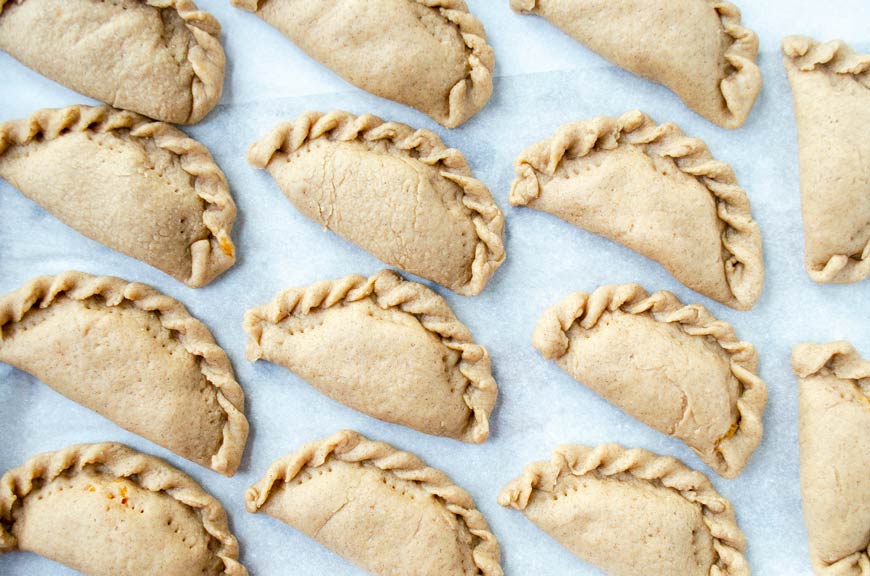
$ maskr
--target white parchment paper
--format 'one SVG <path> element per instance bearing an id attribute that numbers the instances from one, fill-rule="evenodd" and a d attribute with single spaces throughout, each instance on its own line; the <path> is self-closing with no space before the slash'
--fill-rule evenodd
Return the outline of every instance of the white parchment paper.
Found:
<path id="1" fill-rule="evenodd" d="M 118 441 L 162 457 L 194 477 L 226 506 L 242 549 L 242 560 L 254 575 L 357 575 L 363 572 L 277 520 L 245 513 L 242 495 L 274 459 L 344 427 L 412 451 L 444 471 L 472 494 L 502 544 L 504 568 L 508 576 L 600 574 L 597 570 L 572 556 L 518 513 L 496 504 L 497 491 L 530 461 L 545 458 L 557 444 L 616 442 L 672 455 L 709 474 L 717 489 L 732 501 L 749 544 L 748 556 L 755 575 L 810 575 L 798 486 L 796 383 L 789 366 L 790 349 L 796 342 L 847 339 L 870 358 L 870 284 L 829 286 L 814 284 L 804 272 L 795 125 L 779 48 L 782 37 L 799 32 L 824 40 L 841 37 L 863 52 L 870 50 L 870 4 L 865 0 L 776 0 L 740 2 L 746 25 L 760 34 L 765 87 L 745 127 L 724 131 L 691 112 L 668 90 L 619 70 L 538 18 L 513 14 L 506 0 L 467 0 L 473 12 L 483 21 L 498 56 L 494 98 L 482 112 L 459 129 L 445 130 L 420 113 L 357 90 L 309 58 L 263 21 L 220 0 L 197 0 L 221 21 L 229 69 L 222 102 L 201 124 L 184 130 L 207 145 L 228 177 L 240 212 L 234 232 L 239 263 L 208 288 L 193 290 L 155 270 L 80 236 L 0 180 L 0 293 L 10 292 L 34 276 L 75 269 L 148 283 L 177 298 L 206 323 L 229 354 L 247 396 L 251 435 L 239 474 L 227 480 L 122 429 L 66 399 L 28 375 L 0 363 L 0 473 L 38 453 L 81 442 Z M 466 299 L 436 286 L 491 354 L 501 393 L 488 443 L 478 446 L 430 436 L 368 418 L 328 399 L 281 367 L 245 361 L 241 319 L 246 308 L 268 301 L 281 289 L 354 273 L 369 275 L 384 267 L 375 258 L 297 214 L 267 174 L 252 169 L 243 158 L 248 145 L 278 123 L 310 109 L 338 109 L 374 114 L 433 130 L 467 155 L 477 176 L 487 183 L 507 217 L 507 260 L 481 296 Z M 616 115 L 638 107 L 660 122 L 675 121 L 689 134 L 705 140 L 717 158 L 733 165 L 763 232 L 767 278 L 764 294 L 754 311 L 738 312 L 691 292 L 658 266 L 629 250 L 542 213 L 509 207 L 506 198 L 513 177 L 512 160 L 527 145 L 549 136 L 562 123 L 602 114 Z M 701 302 L 759 348 L 762 375 L 770 390 L 764 439 L 743 475 L 729 482 L 712 473 L 688 448 L 628 417 L 540 357 L 530 344 L 530 334 L 541 311 L 572 291 L 631 281 L 638 281 L 650 291 L 668 288 L 686 302 Z M 24 117 L 36 109 L 90 102 L 0 54 L 0 120 Z M 71 574 L 69 570 L 31 554 L 17 552 L 0 556 L 0 575 Z"/>

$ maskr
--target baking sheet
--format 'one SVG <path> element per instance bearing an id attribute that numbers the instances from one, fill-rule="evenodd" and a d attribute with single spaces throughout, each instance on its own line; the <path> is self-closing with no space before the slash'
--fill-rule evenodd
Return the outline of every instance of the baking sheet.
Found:
<path id="1" fill-rule="evenodd" d="M 219 0 L 197 0 L 221 21 L 229 71 L 221 104 L 201 124 L 184 130 L 207 145 L 229 179 L 240 212 L 233 235 L 238 247 L 239 263 L 210 286 L 197 291 L 77 234 L 0 180 L 0 293 L 10 292 L 34 276 L 75 269 L 148 283 L 177 298 L 209 326 L 230 357 L 247 396 L 251 435 L 239 474 L 228 480 L 121 429 L 56 393 L 29 376 L 0 363 L 0 473 L 37 453 L 81 442 L 120 441 L 163 458 L 192 475 L 226 506 L 250 574 L 357 575 L 363 572 L 277 520 L 245 513 L 242 495 L 273 460 L 310 441 L 347 427 L 414 452 L 472 493 L 502 545 L 504 569 L 509 576 L 601 574 L 574 557 L 517 513 L 496 504 L 497 491 L 530 461 L 545 458 L 557 444 L 616 442 L 672 455 L 709 474 L 716 488 L 732 501 L 748 543 L 748 558 L 756 575 L 810 575 L 798 486 L 796 383 L 789 367 L 790 348 L 797 342 L 847 339 L 870 358 L 870 284 L 827 286 L 813 284 L 804 271 L 799 201 L 796 134 L 778 43 L 787 34 L 804 33 L 822 40 L 841 37 L 863 52 L 870 50 L 870 4 L 866 0 L 741 2 L 745 24 L 760 34 L 765 87 L 746 125 L 738 131 L 724 131 L 691 112 L 668 90 L 619 70 L 538 18 L 513 14 L 506 0 L 467 0 L 471 9 L 484 23 L 497 56 L 495 94 L 488 107 L 461 128 L 448 131 L 417 112 L 353 88 L 309 58 L 264 22 Z M 368 112 L 433 130 L 467 155 L 477 177 L 487 183 L 507 217 L 507 261 L 480 297 L 465 298 L 436 287 L 491 354 L 501 393 L 489 441 L 480 447 L 425 435 L 361 415 L 322 396 L 283 368 L 244 360 L 243 310 L 271 299 L 281 289 L 354 273 L 369 275 L 384 267 L 375 258 L 297 214 L 267 175 L 251 168 L 243 158 L 248 145 L 277 123 L 310 109 Z M 689 291 L 657 265 L 628 250 L 540 212 L 509 207 L 506 197 L 513 177 L 512 160 L 524 147 L 547 136 L 560 124 L 601 114 L 617 115 L 638 106 L 659 121 L 676 121 L 688 134 L 704 139 L 716 157 L 733 165 L 763 232 L 767 278 L 764 294 L 754 311 L 737 312 Z M 570 292 L 635 280 L 651 291 L 668 288 L 686 302 L 701 302 L 759 348 L 761 373 L 770 390 L 763 441 L 742 476 L 729 482 L 712 473 L 687 447 L 627 417 L 542 358 L 530 345 L 530 334 L 541 311 Z M 90 101 L 32 72 L 0 52 L 0 120 L 24 117 L 34 110 Z M 0 574 L 38 576 L 73 572 L 30 553 L 0 555 Z"/>

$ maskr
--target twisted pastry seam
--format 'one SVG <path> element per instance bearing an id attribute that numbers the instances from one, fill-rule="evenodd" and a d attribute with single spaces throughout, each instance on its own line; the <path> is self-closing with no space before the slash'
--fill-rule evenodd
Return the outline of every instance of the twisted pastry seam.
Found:
<path id="1" fill-rule="evenodd" d="M 713 538 L 713 545 L 718 557 L 710 571 L 710 576 L 749 576 L 749 566 L 744 556 L 745 538 L 737 524 L 730 503 L 717 493 L 707 477 L 699 471 L 692 470 L 675 458 L 661 456 L 639 448 L 627 449 L 615 444 L 605 444 L 594 448 L 576 445 L 564 445 L 555 449 L 549 461 L 534 462 L 526 466 L 521 476 L 507 484 L 498 496 L 499 504 L 521 510 L 526 508 L 535 490 L 552 492 L 561 478 L 568 476 L 582 477 L 588 475 L 619 480 L 621 475 L 628 475 L 661 488 L 673 490 L 686 500 L 701 507 L 703 519 Z"/>
<path id="2" fill-rule="evenodd" d="M 192 177 L 194 189 L 205 205 L 202 216 L 203 222 L 210 234 L 209 238 L 191 243 L 191 276 L 184 282 L 192 287 L 203 287 L 235 263 L 235 248 L 230 236 L 236 213 L 236 208 L 225 177 L 206 147 L 169 124 L 153 121 L 134 112 L 119 110 L 106 106 L 89 106 L 75 105 L 65 108 L 40 110 L 25 119 L 0 123 L 0 157 L 12 146 L 26 146 L 34 142 L 52 141 L 72 132 L 92 132 L 100 134 L 128 130 L 131 137 L 139 139 L 150 139 L 159 147 L 178 157 L 182 169 Z"/>
<path id="3" fill-rule="evenodd" d="M 337 142 L 360 141 L 371 146 L 384 144 L 421 163 L 438 168 L 441 176 L 455 183 L 462 191 L 462 204 L 472 212 L 472 220 L 478 239 L 470 279 L 458 292 L 464 295 L 474 295 L 481 292 L 489 279 L 506 258 L 503 241 L 504 217 L 487 188 L 482 182 L 472 177 L 467 161 L 460 151 L 446 147 L 437 135 L 427 130 L 417 130 L 397 122 L 387 122 L 370 114 L 358 116 L 342 111 L 334 111 L 329 113 L 309 112 L 290 122 L 280 124 L 268 135 L 251 146 L 247 155 L 249 163 L 258 168 L 265 169 L 277 154 L 291 154 L 308 143 L 321 138 Z"/>
<path id="4" fill-rule="evenodd" d="M 196 511 L 201 519 L 206 532 L 221 545 L 216 554 L 224 563 L 224 573 L 228 576 L 247 576 L 247 570 L 238 562 L 239 548 L 237 540 L 229 530 L 226 511 L 216 499 L 206 492 L 190 477 L 159 458 L 139 453 L 120 443 L 100 443 L 75 445 L 58 451 L 39 454 L 20 467 L 10 470 L 0 478 L 0 554 L 17 549 L 17 541 L 10 531 L 13 522 L 12 513 L 16 502 L 24 500 L 38 484 L 51 482 L 65 474 L 76 473 L 88 468 L 94 468 L 102 476 L 126 479 L 151 492 L 166 494 L 182 504 Z"/>
<path id="5" fill-rule="evenodd" d="M 226 417 L 223 429 L 223 440 L 217 453 L 212 456 L 211 468 L 228 476 L 233 475 L 238 467 L 248 434 L 248 423 L 244 415 L 244 393 L 234 376 L 229 359 L 223 349 L 216 344 L 212 335 L 204 324 L 190 315 L 182 303 L 144 284 L 131 283 L 119 278 L 103 276 L 99 277 L 80 272 L 71 271 L 54 276 L 36 277 L 16 291 L 0 299 L 0 345 L 3 341 L 3 327 L 8 324 L 21 321 L 32 308 L 49 308 L 60 296 L 79 301 L 100 297 L 106 306 L 113 307 L 128 302 L 137 309 L 156 314 L 162 326 L 174 333 L 187 352 L 200 359 L 199 366 L 204 377 L 215 388 L 218 402 Z"/>
<path id="6" fill-rule="evenodd" d="M 415 483 L 442 502 L 448 510 L 464 523 L 477 541 L 472 551 L 473 560 L 483 576 L 501 576 L 500 557 L 500 548 L 484 517 L 476 508 L 472 497 L 463 489 L 455 485 L 445 473 L 427 466 L 414 454 L 399 450 L 385 443 L 371 441 L 354 431 L 343 430 L 325 439 L 306 444 L 294 453 L 276 461 L 271 465 L 263 478 L 245 492 L 246 510 L 255 514 L 268 500 L 275 485 L 280 482 L 289 483 L 306 467 L 318 468 L 332 459 L 344 462 L 370 465 L 402 480 Z"/>
<path id="7" fill-rule="evenodd" d="M 281 293 L 268 304 L 250 310 L 245 314 L 244 329 L 250 336 L 247 352 L 248 358 L 253 360 L 261 357 L 260 343 L 265 323 L 278 324 L 292 315 L 306 315 L 315 310 L 325 310 L 338 305 L 360 301 L 369 298 L 382 309 L 395 309 L 414 316 L 426 330 L 435 335 L 448 348 L 462 354 L 458 368 L 468 382 L 463 398 L 471 413 L 466 435 L 468 442 L 483 443 L 490 433 L 488 419 L 497 399 L 498 389 L 492 374 L 489 354 L 484 347 L 474 342 L 469 330 L 455 315 L 445 300 L 423 285 L 403 280 L 399 275 L 389 270 L 384 270 L 369 278 L 353 275 L 334 280 L 321 281 L 306 287 L 289 289 Z"/>
<path id="8" fill-rule="evenodd" d="M 725 477 L 735 477 L 743 468 L 760 440 L 763 430 L 762 416 L 767 399 L 766 385 L 757 375 L 757 352 L 752 343 L 738 340 L 732 325 L 716 318 L 701 304 L 684 305 L 672 292 L 660 291 L 650 295 L 638 284 L 602 286 L 590 294 L 576 292 L 544 312 L 537 324 L 532 338 L 533 344 L 547 360 L 561 358 L 568 350 L 570 343 L 567 333 L 575 323 L 585 330 L 593 329 L 604 314 L 617 311 L 633 315 L 646 315 L 657 322 L 675 325 L 691 337 L 711 337 L 728 356 L 731 373 L 741 386 L 741 391 L 736 403 L 738 415 L 735 423 L 737 427 L 732 435 L 721 438 L 714 449 L 717 471 Z"/>
<path id="9" fill-rule="evenodd" d="M 727 128 L 737 128 L 745 122 L 761 90 L 762 80 L 761 72 L 756 63 L 759 46 L 758 37 L 754 32 L 742 26 L 741 12 L 733 3 L 716 0 L 707 0 L 708 4 L 715 10 L 720 19 L 722 28 L 731 39 L 731 43 L 725 51 L 724 58 L 733 70 L 720 81 L 720 89 L 727 113 L 721 125 Z"/>

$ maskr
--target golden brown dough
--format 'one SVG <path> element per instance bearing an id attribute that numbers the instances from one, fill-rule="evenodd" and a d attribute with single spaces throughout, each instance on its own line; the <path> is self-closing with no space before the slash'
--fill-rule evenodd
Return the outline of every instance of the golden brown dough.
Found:
<path id="1" fill-rule="evenodd" d="M 601 287 L 590 294 L 576 292 L 546 311 L 538 322 L 531 341 L 546 359 L 552 359 L 569 374 L 624 411 L 659 431 L 682 440 L 723 477 L 734 478 L 742 471 L 761 439 L 763 430 L 762 417 L 767 399 L 767 387 L 757 374 L 757 354 L 753 344 L 739 340 L 730 325 L 716 318 L 702 305 L 683 305 L 671 292 L 661 291 L 650 295 L 637 284 Z"/>
<path id="2" fill-rule="evenodd" d="M 388 444 L 370 441 L 356 432 L 345 430 L 323 440 L 306 444 L 295 453 L 273 462 L 264 477 L 245 493 L 248 512 L 265 512 L 304 533 L 373 574 L 388 576 L 412 574 L 418 576 L 502 576 L 499 544 L 469 494 L 454 484 L 444 473 L 427 466 L 413 454 L 397 450 Z"/>
<path id="3" fill-rule="evenodd" d="M 224 80 L 225 54 L 220 41 L 220 23 L 210 14 L 201 10 L 190 0 L 0 0 L 0 48 L 34 70 L 70 88 L 119 108 L 128 109 L 165 122 L 191 124 L 200 121 L 220 100 Z"/>
<path id="4" fill-rule="evenodd" d="M 110 277 L 98 277 L 79 272 L 68 272 L 58 275 L 35 278 L 14 292 L 0 298 L 0 360 L 30 373 L 60 393 L 124 427 L 188 459 L 231 477 L 236 472 L 247 440 L 248 423 L 244 415 L 244 393 L 236 380 L 228 358 L 204 325 L 190 315 L 181 303 L 148 286 Z"/>
<path id="5" fill-rule="evenodd" d="M 870 123 L 870 54 L 855 54 L 842 40 L 821 44 L 807 37 L 793 36 L 783 41 L 784 63 L 792 89 L 798 132 L 801 178 L 801 198 L 805 239 L 806 265 L 810 277 L 817 282 L 857 282 L 870 277 L 870 139 L 866 130 Z"/>
<path id="6" fill-rule="evenodd" d="M 203 287 L 235 263 L 235 248 L 230 236 L 237 211 L 225 177 L 205 146 L 168 124 L 151 121 L 137 114 L 108 107 L 71 106 L 67 108 L 39 110 L 26 119 L 0 123 L 0 176 L 62 221 L 82 234 L 116 250 L 150 264 L 192 287 Z"/>
<path id="7" fill-rule="evenodd" d="M 459 321 L 445 300 L 423 285 L 406 281 L 391 271 L 385 270 L 369 278 L 355 275 L 284 291 L 270 303 L 248 311 L 243 325 L 249 336 L 247 355 L 249 360 L 265 359 L 286 367 L 335 400 L 374 417 L 408 426 L 420 431 L 477 443 L 485 441 L 489 433 L 489 418 L 499 391 L 491 372 L 489 355 L 485 348 L 475 343 L 468 328 Z"/>
<path id="8" fill-rule="evenodd" d="M 207 493 L 191 478 L 160 459 L 139 453 L 120 443 L 73 445 L 60 451 L 37 455 L 20 467 L 8 471 L 0 480 L 0 554 L 19 550 L 33 552 L 61 563 L 89 576 L 175 576 L 208 575 L 247 576 L 247 571 L 238 561 L 239 549 L 237 540 L 230 531 L 225 510 L 217 500 Z"/>

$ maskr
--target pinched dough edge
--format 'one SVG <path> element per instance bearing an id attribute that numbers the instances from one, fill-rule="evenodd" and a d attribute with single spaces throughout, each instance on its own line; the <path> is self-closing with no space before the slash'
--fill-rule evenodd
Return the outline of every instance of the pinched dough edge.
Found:
<path id="1" fill-rule="evenodd" d="M 602 116 L 583 121 L 566 124 L 557 129 L 552 137 L 531 146 L 518 156 L 513 165 L 517 175 L 511 187 L 510 203 L 515 206 L 526 206 L 541 195 L 543 186 L 539 176 L 554 177 L 564 158 L 572 159 L 584 157 L 593 152 L 613 150 L 622 144 L 634 146 L 647 154 L 651 147 L 656 155 L 671 159 L 680 171 L 693 177 L 709 191 L 716 203 L 718 218 L 726 225 L 721 237 L 726 280 L 733 297 L 727 305 L 743 310 L 752 308 L 761 294 L 764 281 L 764 269 L 760 229 L 752 217 L 748 195 L 739 185 L 732 169 L 728 164 L 715 160 L 704 142 L 699 139 L 686 136 L 677 125 L 670 123 L 658 125 L 644 113 L 634 109 L 618 118 Z"/>
<path id="2" fill-rule="evenodd" d="M 306 467 L 315 468 L 321 467 L 333 458 L 343 462 L 369 465 L 401 480 L 417 483 L 420 487 L 443 503 L 446 509 L 466 525 L 470 532 L 478 541 L 472 551 L 473 561 L 483 576 L 499 576 L 503 574 L 500 564 L 500 547 L 481 512 L 477 509 L 471 496 L 463 489 L 455 485 L 446 474 L 428 466 L 415 455 L 404 451 L 400 451 L 387 443 L 371 441 L 355 431 L 343 430 L 323 440 L 307 443 L 294 453 L 272 463 L 263 478 L 246 491 L 245 497 L 247 512 L 256 513 L 268 500 L 275 485 L 280 482 L 289 483 Z"/>
<path id="3" fill-rule="evenodd" d="M 324 113 L 312 111 L 302 115 L 294 121 L 280 124 L 270 134 L 251 145 L 247 157 L 250 164 L 264 170 L 278 153 L 290 154 L 311 141 L 323 138 L 338 142 L 359 142 L 374 145 L 384 142 L 399 154 L 429 166 L 438 166 L 441 176 L 457 185 L 463 191 L 462 204 L 472 212 L 472 219 L 478 239 L 470 280 L 455 291 L 463 295 L 476 295 L 482 291 L 490 278 L 506 259 L 503 241 L 504 227 L 504 215 L 495 203 L 490 192 L 482 182 L 472 176 L 466 159 L 460 151 L 446 147 L 436 134 L 427 130 L 418 130 L 397 122 L 388 122 L 369 114 L 358 116 L 342 111 Z"/>
<path id="4" fill-rule="evenodd" d="M 729 358 L 730 372 L 743 388 L 735 405 L 739 416 L 732 430 L 719 440 L 714 450 L 718 461 L 707 463 L 725 478 L 734 478 L 742 471 L 760 441 L 763 431 L 762 417 L 767 400 L 767 387 L 757 374 L 758 359 L 756 349 L 751 343 L 738 340 L 732 325 L 714 317 L 706 308 L 699 304 L 685 305 L 671 292 L 660 291 L 650 295 L 638 284 L 602 286 L 590 294 L 576 292 L 544 312 L 539 320 L 532 337 L 533 344 L 547 360 L 557 359 L 566 353 L 570 345 L 567 332 L 576 323 L 585 330 L 593 328 L 605 313 L 618 311 L 633 315 L 645 315 L 657 322 L 675 325 L 689 336 L 712 339 Z"/>
<path id="5" fill-rule="evenodd" d="M 526 509 L 533 491 L 553 492 L 558 481 L 565 476 L 582 477 L 591 474 L 597 477 L 612 477 L 617 480 L 624 474 L 649 483 L 658 488 L 673 490 L 690 503 L 701 506 L 704 521 L 713 538 L 713 546 L 718 558 L 710 569 L 709 576 L 749 576 L 750 570 L 744 554 L 745 538 L 737 524 L 730 502 L 718 493 L 704 474 L 689 468 L 675 458 L 661 456 L 639 448 L 627 449 L 615 444 L 605 444 L 592 448 L 576 445 L 564 445 L 555 449 L 549 462 L 543 461 L 528 464 L 520 477 L 508 483 L 498 496 L 499 504 L 521 510 Z"/>
<path id="6" fill-rule="evenodd" d="M 851 78 L 870 91 L 870 54 L 860 54 L 853 51 L 842 40 L 836 40 L 825 43 L 821 43 L 805 36 L 790 36 L 783 40 L 782 51 L 796 69 L 801 72 L 821 71 L 829 75 L 838 75 L 844 78 Z M 870 239 L 859 255 L 838 254 L 831 256 L 821 269 L 808 268 L 808 273 L 814 281 L 824 283 L 839 282 L 857 282 L 870 277 Z"/>
<path id="7" fill-rule="evenodd" d="M 198 358 L 201 371 L 206 380 L 215 387 L 217 400 L 226 415 L 223 431 L 223 441 L 217 453 L 212 456 L 211 469 L 231 477 L 237 469 L 246 443 L 249 426 L 244 413 L 244 392 L 236 380 L 228 357 L 223 349 L 218 346 L 209 330 L 202 322 L 191 316 L 182 303 L 146 285 L 108 276 L 99 277 L 81 272 L 70 271 L 54 276 L 44 276 L 33 279 L 14 292 L 0 299 L 0 344 L 3 340 L 3 327 L 22 320 L 31 309 L 50 307 L 60 296 L 79 301 L 100 298 L 106 306 L 113 307 L 128 302 L 137 309 L 156 314 L 162 326 L 174 333 L 187 352 Z"/>
<path id="8" fill-rule="evenodd" d="M 481 110 L 487 103 L 491 97 L 493 90 L 492 74 L 495 67 L 495 58 L 493 48 L 488 44 L 485 30 L 481 22 L 474 15 L 470 13 L 464 0 L 408 0 L 423 6 L 437 10 L 442 18 L 457 28 L 466 48 L 468 67 L 467 75 L 451 88 L 448 94 L 448 112 L 446 117 L 433 118 L 447 128 L 454 128 L 462 124 Z M 254 13 L 258 11 L 263 0 L 230 0 L 235 6 Z"/>
<path id="9" fill-rule="evenodd" d="M 438 337 L 444 346 L 462 354 L 458 369 L 467 380 L 467 386 L 463 398 L 471 413 L 463 441 L 481 443 L 489 436 L 489 416 L 497 400 L 498 388 L 492 375 L 490 358 L 486 349 L 475 342 L 468 328 L 460 322 L 444 299 L 426 286 L 405 280 L 391 270 L 384 270 L 369 278 L 353 274 L 336 280 L 321 281 L 303 288 L 293 288 L 280 293 L 271 303 L 249 310 L 244 317 L 244 329 L 250 335 L 245 355 L 252 361 L 262 358 L 260 344 L 264 324 L 278 324 L 292 315 L 303 316 L 315 311 L 326 310 L 334 306 L 370 299 L 382 309 L 393 309 L 414 316 L 424 329 Z"/>
<path id="10" fill-rule="evenodd" d="M 723 30 L 731 40 L 731 44 L 724 50 L 723 59 L 733 70 L 720 80 L 719 86 L 724 105 L 721 119 L 707 118 L 722 127 L 733 129 L 744 124 L 756 100 L 762 85 L 762 78 L 760 70 L 756 63 L 759 46 L 758 37 L 754 32 L 742 26 L 740 10 L 732 3 L 719 0 L 704 0 L 718 15 Z M 514 10 L 523 13 L 533 13 L 538 0 L 511 0 L 511 5 Z"/>
<path id="11" fill-rule="evenodd" d="M 45 109 L 34 112 L 29 118 L 0 123 L 0 157 L 12 146 L 26 146 L 35 141 L 50 141 L 74 132 L 108 133 L 128 129 L 131 136 L 138 139 L 152 139 L 157 147 L 166 150 L 179 158 L 182 169 L 192 177 L 194 190 L 204 204 L 202 221 L 210 233 L 209 237 L 190 244 L 191 261 L 191 277 L 183 281 L 191 287 L 205 286 L 235 263 L 235 247 L 230 236 L 236 213 L 236 207 L 224 175 L 205 146 L 169 124 L 151 120 L 134 112 L 119 110 L 106 106 L 91 106 L 76 105 L 59 109 Z"/>
<path id="12" fill-rule="evenodd" d="M 76 474 L 88 467 L 95 467 L 102 476 L 126 479 L 151 492 L 163 493 L 198 513 L 206 532 L 221 544 L 216 554 L 224 563 L 224 574 L 228 576 L 247 576 L 248 572 L 243 565 L 238 562 L 239 546 L 236 538 L 230 531 L 226 512 L 220 502 L 201 488 L 192 478 L 158 458 L 140 453 L 120 443 L 100 443 L 75 445 L 55 452 L 49 452 L 37 455 L 21 466 L 7 472 L 0 480 L 0 555 L 17 549 L 17 541 L 10 528 L 14 521 L 12 515 L 17 501 L 22 501 L 39 485 L 51 482 L 63 475 Z"/>
<path id="13" fill-rule="evenodd" d="M 220 41 L 221 27 L 217 19 L 210 13 L 200 10 L 192 0 L 141 0 L 146 4 L 157 9 L 174 9 L 182 19 L 196 42 L 195 46 L 191 47 L 188 53 L 188 57 L 193 73 L 191 88 L 192 108 L 185 124 L 196 124 L 216 106 L 222 94 L 226 57 Z M 5 5 L 12 3 L 19 4 L 27 0 L 0 0 L 0 18 Z"/>

